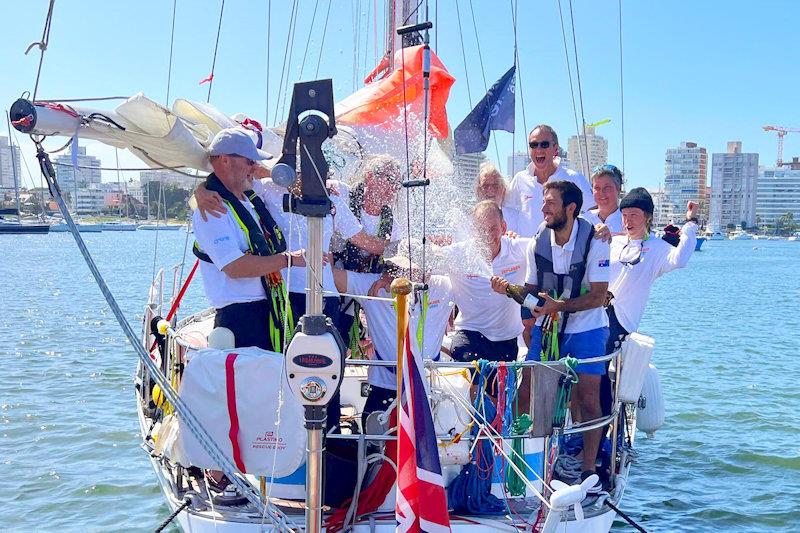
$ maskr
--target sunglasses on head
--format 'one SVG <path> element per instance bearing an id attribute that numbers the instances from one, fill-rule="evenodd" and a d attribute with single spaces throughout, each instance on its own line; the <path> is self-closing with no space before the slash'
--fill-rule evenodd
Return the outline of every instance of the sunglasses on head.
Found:
<path id="1" fill-rule="evenodd" d="M 622 176 L 622 172 L 615 166 L 610 164 L 607 164 L 594 167 L 591 174 L 606 173 L 610 173 L 614 175 L 621 180 Z"/>
<path id="2" fill-rule="evenodd" d="M 553 143 L 550 141 L 543 141 L 539 142 L 534 141 L 530 142 L 529 143 L 530 148 L 535 149 L 539 148 L 546 149 L 550 147 Z"/>

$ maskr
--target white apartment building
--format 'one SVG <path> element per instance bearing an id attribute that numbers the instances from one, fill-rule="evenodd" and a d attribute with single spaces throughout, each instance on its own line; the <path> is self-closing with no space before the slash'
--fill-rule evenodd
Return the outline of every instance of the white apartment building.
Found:
<path id="1" fill-rule="evenodd" d="M 0 189 L 15 189 L 15 175 L 19 181 L 22 177 L 21 170 L 21 156 L 19 147 L 10 145 L 8 137 L 0 136 Z"/>
<path id="2" fill-rule="evenodd" d="M 79 146 L 75 164 L 72 159 L 71 150 L 66 153 L 56 156 L 53 162 L 56 173 L 56 177 L 65 196 L 70 209 L 76 210 L 75 198 L 80 195 L 80 190 L 90 188 L 101 183 L 101 162 L 99 158 L 87 154 L 85 147 Z M 92 204 L 93 200 L 77 200 L 86 210 Z M 94 193 L 86 193 L 85 198 L 92 198 Z"/>
<path id="3" fill-rule="evenodd" d="M 671 223 L 676 222 L 676 212 L 672 203 L 668 198 L 666 193 L 661 189 L 657 190 L 649 190 L 654 203 L 653 224 L 654 229 L 660 229 Z M 685 208 L 682 215 L 685 217 Z"/>
<path id="4" fill-rule="evenodd" d="M 757 188 L 756 215 L 760 224 L 773 226 L 778 218 L 789 212 L 793 213 L 795 221 L 800 221 L 800 162 L 787 167 L 777 168 L 763 168 L 759 171 Z"/>
<path id="5" fill-rule="evenodd" d="M 755 153 L 742 153 L 742 141 L 732 141 L 727 143 L 727 153 L 713 153 L 712 158 L 711 187 L 711 200 L 709 224 L 712 230 L 723 230 L 730 224 L 737 226 L 744 222 L 749 226 L 754 226 L 756 222 L 756 207 L 759 155 Z"/>
<path id="6" fill-rule="evenodd" d="M 595 134 L 595 127 L 585 127 L 585 135 L 573 135 L 568 139 L 567 158 L 572 169 L 583 174 L 588 178 L 591 174 L 591 170 L 597 166 L 603 165 L 608 162 L 608 141 L 603 137 Z M 588 153 L 588 165 L 587 162 L 586 153 Z"/>
<path id="7" fill-rule="evenodd" d="M 668 199 L 673 205 L 673 210 L 677 213 L 685 212 L 687 202 L 692 201 L 699 204 L 698 214 L 701 221 L 708 217 L 709 200 L 707 186 L 707 150 L 693 142 L 682 142 L 679 147 L 667 149 L 665 159 L 665 172 L 664 189 Z"/>

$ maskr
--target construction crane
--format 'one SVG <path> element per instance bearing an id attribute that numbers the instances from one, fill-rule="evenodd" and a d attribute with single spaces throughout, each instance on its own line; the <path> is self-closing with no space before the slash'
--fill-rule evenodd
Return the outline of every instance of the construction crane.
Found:
<path id="1" fill-rule="evenodd" d="M 762 127 L 764 131 L 776 131 L 778 136 L 777 159 L 776 167 L 779 168 L 784 165 L 783 160 L 783 145 L 785 133 L 800 133 L 800 128 L 790 128 L 779 126 L 766 125 Z"/>

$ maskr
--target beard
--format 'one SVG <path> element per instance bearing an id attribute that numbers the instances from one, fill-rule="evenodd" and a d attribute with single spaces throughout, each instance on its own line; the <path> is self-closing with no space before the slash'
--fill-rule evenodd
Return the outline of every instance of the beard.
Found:
<path id="1" fill-rule="evenodd" d="M 563 210 L 559 213 L 554 215 L 552 223 L 547 223 L 546 226 L 549 229 L 556 231 L 563 229 L 566 225 L 567 221 L 566 212 L 567 211 Z"/>

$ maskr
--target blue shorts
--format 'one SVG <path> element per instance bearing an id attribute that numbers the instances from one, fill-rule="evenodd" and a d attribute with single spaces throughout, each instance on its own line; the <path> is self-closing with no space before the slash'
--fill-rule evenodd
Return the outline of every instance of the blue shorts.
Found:
<path id="1" fill-rule="evenodd" d="M 606 345 L 609 334 L 609 327 L 603 327 L 587 331 L 563 335 L 559 348 L 561 357 L 571 356 L 580 360 L 598 357 L 606 355 Z M 579 364 L 576 370 L 578 374 L 604 375 L 606 371 L 606 363 L 601 361 L 584 364 Z M 540 326 L 534 326 L 531 332 L 531 347 L 535 347 L 535 353 L 528 352 L 527 361 L 533 359 L 538 360 L 542 337 L 542 330 Z"/>

